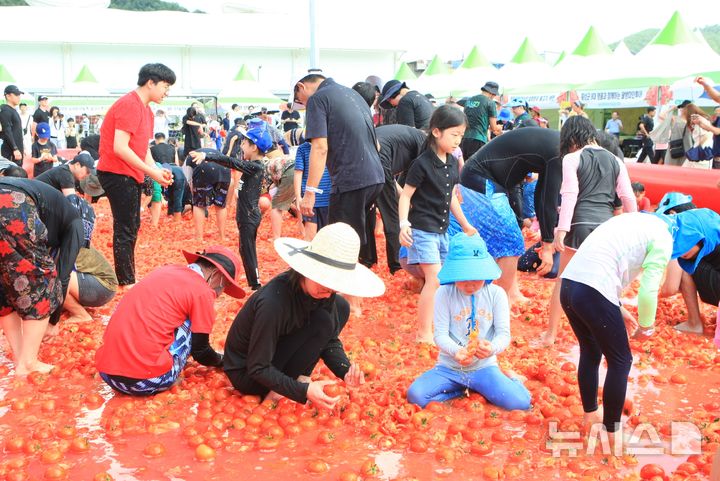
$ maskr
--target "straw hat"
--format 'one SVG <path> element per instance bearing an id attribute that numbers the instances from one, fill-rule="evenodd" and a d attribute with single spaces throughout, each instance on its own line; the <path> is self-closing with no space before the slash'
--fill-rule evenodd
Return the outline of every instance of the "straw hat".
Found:
<path id="1" fill-rule="evenodd" d="M 283 260 L 289 264 L 291 268 L 313 281 L 329 289 L 348 295 L 360 297 L 376 297 L 382 295 L 385 291 L 385 286 L 381 279 L 367 268 L 357 262 L 360 248 L 360 240 L 354 229 L 345 223 L 334 223 L 323 228 L 318 231 L 312 242 L 305 241 L 293 238 L 280 238 L 274 241 L 275 249 Z"/>

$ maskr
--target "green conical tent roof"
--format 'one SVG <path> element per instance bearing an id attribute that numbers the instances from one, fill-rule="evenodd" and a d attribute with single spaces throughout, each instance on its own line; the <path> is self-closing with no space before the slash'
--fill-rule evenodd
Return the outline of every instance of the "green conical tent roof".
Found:
<path id="1" fill-rule="evenodd" d="M 402 63 L 400 67 L 394 77 L 395 80 L 403 81 L 410 80 L 415 80 L 417 77 L 411 69 L 406 63 Z"/>
<path id="2" fill-rule="evenodd" d="M 84 65 L 75 79 L 74 82 L 83 82 L 98 83 L 96 79 L 90 70 L 87 65 Z"/>
<path id="3" fill-rule="evenodd" d="M 699 43 L 699 40 L 687 26 L 680 15 L 680 14 L 677 10 L 665 26 L 649 44 L 662 45 L 676 45 L 690 43 Z"/>
<path id="4" fill-rule="evenodd" d="M 522 43 L 518 50 L 512 58 L 510 63 L 521 64 L 537 62 L 544 62 L 543 58 L 538 54 L 536 50 L 530 42 L 529 38 L 527 36 Z"/>
<path id="5" fill-rule="evenodd" d="M 559 64 L 565 59 L 566 55 L 566 51 L 563 50 L 560 55 L 556 61 L 553 65 L 553 66 L 557 66 Z"/>
<path id="6" fill-rule="evenodd" d="M 14 83 L 15 81 L 14 77 L 13 77 L 10 73 L 4 66 L 5 65 L 0 65 L 0 83 Z"/>
<path id="7" fill-rule="evenodd" d="M 255 78 L 245 64 L 243 64 L 234 79 L 235 81 L 239 81 L 246 80 L 253 81 L 257 80 Z"/>
<path id="8" fill-rule="evenodd" d="M 438 55 L 435 55 L 430 63 L 426 69 L 423 73 L 424 76 L 430 76 L 441 75 L 450 73 L 450 68 L 442 61 Z"/>
<path id="9" fill-rule="evenodd" d="M 461 65 L 460 68 L 470 69 L 484 67 L 488 67 L 492 65 L 485 56 L 480 50 L 476 44 L 472 49 L 466 58 Z"/>
<path id="10" fill-rule="evenodd" d="M 582 56 L 588 56 L 602 54 L 609 54 L 613 52 L 610 49 L 600 37 L 595 28 L 591 26 L 577 47 L 572 53 L 573 55 Z"/>

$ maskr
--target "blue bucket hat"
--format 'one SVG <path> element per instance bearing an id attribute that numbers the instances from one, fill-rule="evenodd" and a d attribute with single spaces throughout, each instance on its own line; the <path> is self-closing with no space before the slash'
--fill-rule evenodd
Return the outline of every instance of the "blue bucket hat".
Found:
<path id="1" fill-rule="evenodd" d="M 502 121 L 510 121 L 514 118 L 511 112 L 507 109 L 503 109 L 499 111 L 498 115 L 497 120 Z"/>
<path id="2" fill-rule="evenodd" d="M 667 192 L 658 204 L 656 212 L 663 214 L 667 214 L 669 210 L 671 210 L 676 207 L 682 205 L 692 202 L 692 196 L 688 195 L 678 192 Z"/>
<path id="3" fill-rule="evenodd" d="M 497 279 L 501 276 L 501 270 L 495 261 L 488 252 L 485 241 L 477 234 L 470 237 L 461 232 L 454 235 L 450 240 L 448 254 L 438 276 L 440 284 L 445 285 L 460 281 L 478 281 L 483 280 L 487 282 Z"/>
<path id="4" fill-rule="evenodd" d="M 683 212 L 673 216 L 666 216 L 675 222 L 676 228 L 673 233 L 673 251 L 671 257 L 673 259 L 677 258 L 680 265 L 688 274 L 693 274 L 701 259 L 713 251 L 720 243 L 720 215 L 706 207 Z M 696 256 L 692 259 L 683 259 L 679 257 L 687 252 L 701 241 L 704 243 Z"/>

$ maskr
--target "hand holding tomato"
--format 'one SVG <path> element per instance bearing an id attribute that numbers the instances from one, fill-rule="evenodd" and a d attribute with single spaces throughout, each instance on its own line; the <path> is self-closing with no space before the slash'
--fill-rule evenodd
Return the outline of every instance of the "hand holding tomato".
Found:
<path id="1" fill-rule="evenodd" d="M 474 356 L 480 359 L 484 359 L 489 357 L 493 354 L 493 350 L 492 345 L 488 340 L 483 339 L 477 341 L 475 349 Z"/>
<path id="2" fill-rule="evenodd" d="M 322 380 L 320 381 L 314 381 L 309 383 L 307 393 L 307 399 L 318 407 L 325 408 L 331 410 L 340 399 L 340 397 L 331 397 L 326 394 L 323 389 L 325 385 L 335 384 L 335 381 L 327 380 Z"/>
<path id="3" fill-rule="evenodd" d="M 471 364 L 474 360 L 474 356 L 467 347 L 463 347 L 456 353 L 454 357 L 457 362 L 462 366 L 467 366 Z"/>
<path id="4" fill-rule="evenodd" d="M 362 370 L 358 364 L 353 363 L 348 371 L 344 377 L 345 383 L 349 386 L 357 386 L 361 385 L 365 383 L 365 376 Z"/>

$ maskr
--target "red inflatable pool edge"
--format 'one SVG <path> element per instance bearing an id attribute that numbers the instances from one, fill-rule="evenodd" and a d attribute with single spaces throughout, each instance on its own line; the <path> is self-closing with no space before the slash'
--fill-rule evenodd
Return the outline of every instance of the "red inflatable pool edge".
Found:
<path id="1" fill-rule="evenodd" d="M 655 206 L 660 201 L 665 193 L 673 191 L 691 195 L 695 204 L 699 207 L 706 207 L 720 213 L 720 190 L 717 185 L 720 180 L 720 170 L 687 168 L 674 166 L 656 165 L 646 163 L 626 162 L 627 169 L 632 182 L 644 183 L 646 195 Z"/>

